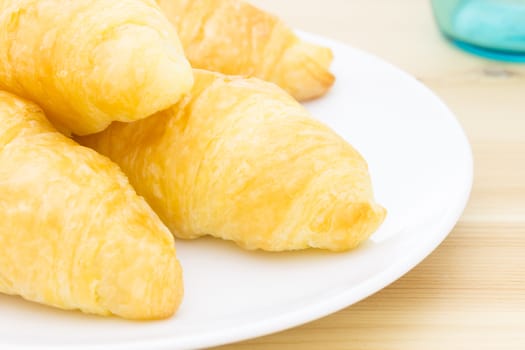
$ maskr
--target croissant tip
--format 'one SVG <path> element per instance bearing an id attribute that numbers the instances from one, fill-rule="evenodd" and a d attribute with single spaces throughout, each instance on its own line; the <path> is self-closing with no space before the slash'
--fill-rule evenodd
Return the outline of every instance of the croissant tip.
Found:
<path id="1" fill-rule="evenodd" d="M 308 101 L 322 96 L 327 93 L 334 83 L 336 78 L 330 69 L 333 59 L 333 53 L 330 48 L 324 47 L 306 42 L 299 41 L 287 51 L 283 59 L 284 81 L 280 84 L 299 101 Z"/>

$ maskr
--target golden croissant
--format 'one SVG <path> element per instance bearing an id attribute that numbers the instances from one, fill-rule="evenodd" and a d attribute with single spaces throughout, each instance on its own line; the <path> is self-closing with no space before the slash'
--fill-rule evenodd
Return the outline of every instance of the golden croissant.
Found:
<path id="1" fill-rule="evenodd" d="M 147 119 L 132 123 L 114 123 L 103 132 L 79 138 L 80 142 L 108 156 L 122 167 L 139 194 L 143 195 L 176 236 L 182 238 L 192 238 L 209 235 L 233 241 L 246 248 L 274 251 L 295 250 L 312 247 L 339 251 L 354 248 L 378 228 L 385 216 L 385 210 L 374 202 L 371 183 L 366 163 L 359 153 L 330 129 L 312 118 L 305 109 L 290 96 L 273 84 L 258 80 L 224 76 L 217 73 L 195 70 L 195 85 L 191 93 L 176 105 Z"/>
<path id="2" fill-rule="evenodd" d="M 193 67 L 234 75 L 253 76 L 276 83 L 299 100 L 306 100 L 315 98 L 325 94 L 335 81 L 329 69 L 333 57 L 330 49 L 302 41 L 278 18 L 240 0 L 157 0 L 164 12 L 177 29 L 187 56 Z"/>
<path id="3" fill-rule="evenodd" d="M 105 157 L 68 139 L 54 129 L 37 106 L 5 92 L 0 93 L 0 292 L 20 296 L 26 299 L 64 309 L 79 309 L 87 313 L 106 315 L 112 314 L 131 319 L 153 319 L 167 317 L 174 313 L 181 301 L 183 291 L 181 269 L 177 260 L 172 235 L 145 201 L 135 193 L 125 176 L 115 164 Z"/>
<path id="4" fill-rule="evenodd" d="M 177 34 L 154 0 L 77 0 L 73 1 L 51 0 L 1 0 L 0 5 L 0 88 L 36 102 L 44 109 L 51 122 L 63 132 L 82 135 L 101 131 L 113 121 L 132 121 L 144 118 L 173 104 L 185 93 L 191 89 L 193 79 L 191 69 L 185 57 Z"/>

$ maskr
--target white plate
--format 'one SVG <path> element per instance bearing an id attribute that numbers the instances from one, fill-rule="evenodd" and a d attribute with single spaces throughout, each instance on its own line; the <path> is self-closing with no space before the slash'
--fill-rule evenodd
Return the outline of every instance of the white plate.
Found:
<path id="1" fill-rule="evenodd" d="M 459 124 L 440 100 L 419 82 L 392 66 L 368 54 L 330 40 L 304 34 L 308 39 L 333 48 L 336 57 L 333 68 L 338 81 L 327 97 L 306 105 L 314 115 L 326 122 L 358 149 L 368 160 L 377 200 L 388 209 L 388 217 L 382 226 L 363 247 L 353 252 L 338 254 L 314 251 L 287 253 L 246 252 L 230 243 L 209 239 L 178 243 L 178 253 L 184 269 L 186 295 L 181 308 L 173 319 L 156 322 L 131 322 L 113 318 L 105 318 L 58 310 L 26 302 L 16 297 L 0 296 L 0 349 L 9 344 L 9 349 L 55 348 L 64 345 L 75 345 L 85 349 L 171 349 L 213 346 L 264 335 L 302 324 L 342 309 L 380 290 L 410 270 L 436 248 L 454 226 L 465 206 L 472 185 L 472 160 L 470 147 Z"/>

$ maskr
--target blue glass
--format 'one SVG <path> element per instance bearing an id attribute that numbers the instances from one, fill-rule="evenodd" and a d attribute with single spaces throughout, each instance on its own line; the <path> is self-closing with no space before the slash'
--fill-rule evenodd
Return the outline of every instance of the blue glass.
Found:
<path id="1" fill-rule="evenodd" d="M 432 0 L 435 18 L 442 33 L 455 44 L 466 51 L 486 57 L 501 60 L 517 62 L 525 62 L 525 0 Z"/>

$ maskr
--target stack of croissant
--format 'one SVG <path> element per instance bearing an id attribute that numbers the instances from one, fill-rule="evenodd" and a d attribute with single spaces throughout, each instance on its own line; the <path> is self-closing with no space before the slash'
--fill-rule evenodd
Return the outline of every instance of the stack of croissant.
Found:
<path id="1" fill-rule="evenodd" d="M 182 270 L 177 259 L 173 237 L 187 239 L 208 235 L 232 241 L 245 248 L 278 251 L 316 248 L 340 251 L 356 247 L 378 228 L 385 216 L 385 210 L 375 202 L 365 159 L 339 136 L 315 119 L 297 102 L 322 96 L 335 81 L 329 69 L 332 58 L 331 50 L 301 41 L 281 20 L 239 0 L 0 0 L 0 292 L 56 307 L 132 319 L 157 319 L 172 316 L 181 302 L 183 294 Z"/>

